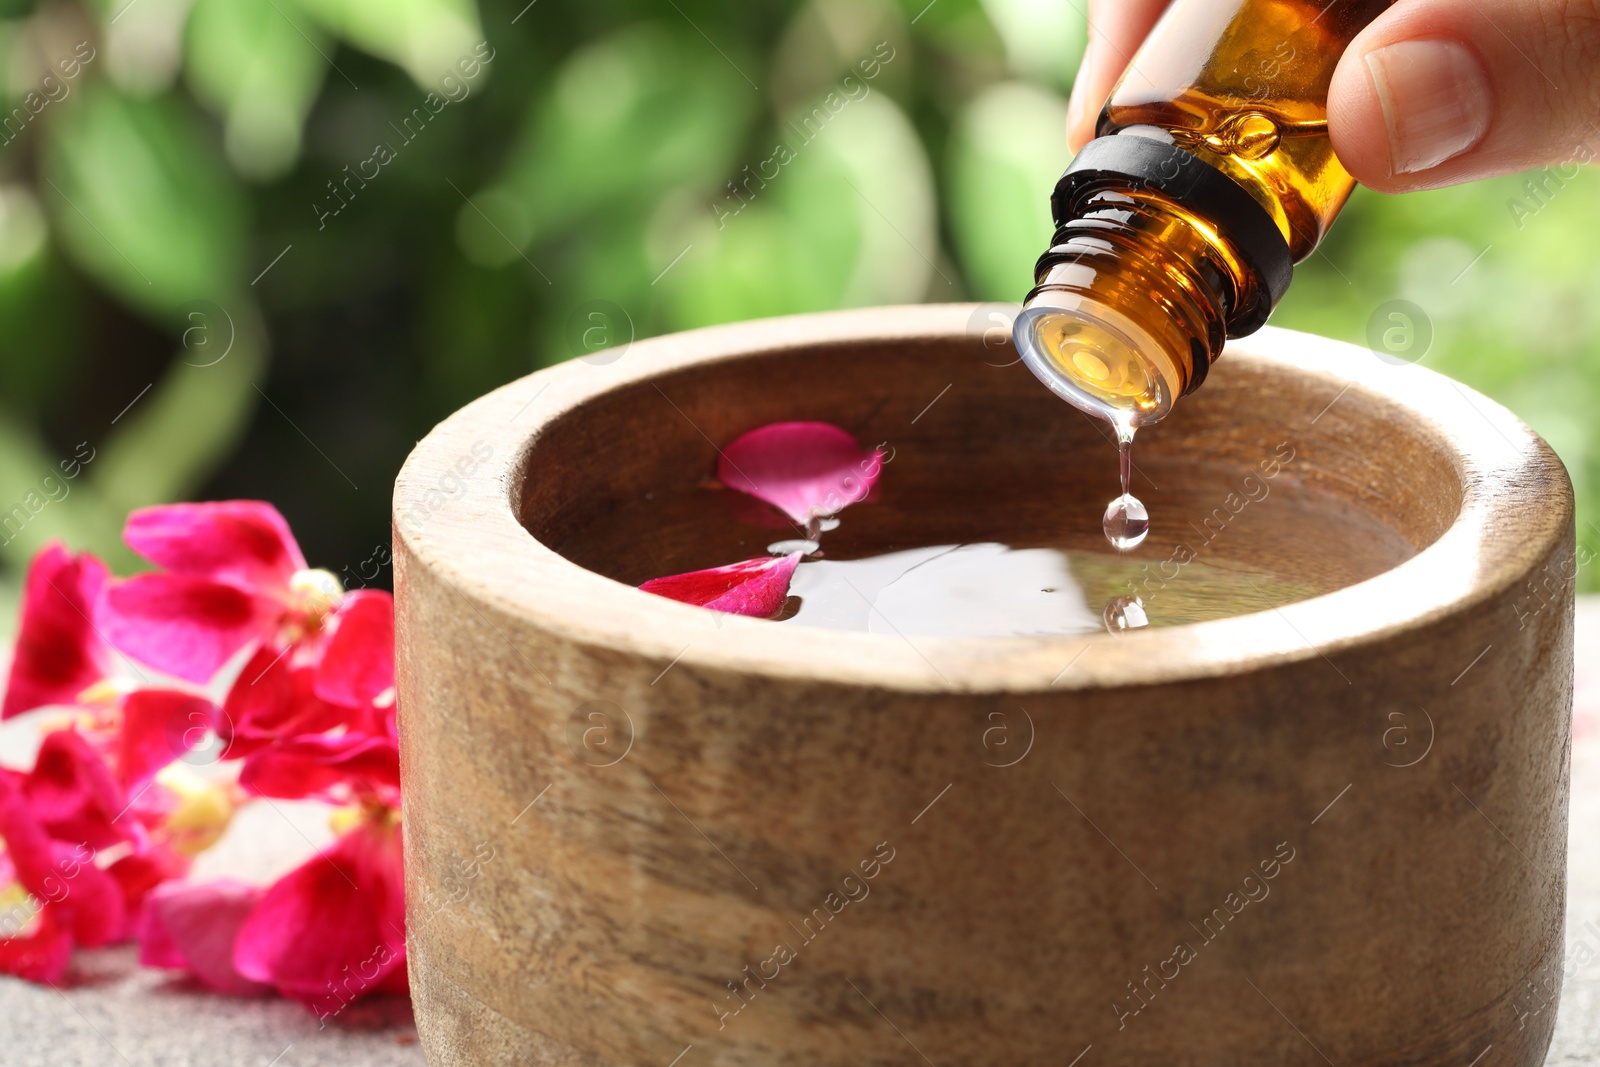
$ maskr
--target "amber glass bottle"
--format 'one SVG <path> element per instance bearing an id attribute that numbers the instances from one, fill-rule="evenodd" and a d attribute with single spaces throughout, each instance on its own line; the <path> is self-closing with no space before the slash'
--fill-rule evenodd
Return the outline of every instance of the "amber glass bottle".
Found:
<path id="1" fill-rule="evenodd" d="M 1294 264 L 1313 252 L 1354 187 L 1327 137 L 1326 100 L 1335 65 L 1348 42 L 1390 4 L 1385 0 L 1175 0 L 1139 50 L 1100 114 L 1096 138 L 1079 152 L 1053 192 L 1056 237 L 1036 267 L 1035 284 L 1015 325 L 1015 340 L 1026 363 L 1052 390 L 1084 410 L 1131 428 L 1161 419 L 1177 397 L 1197 387 L 1226 340 L 1259 329 L 1287 288 Z"/>

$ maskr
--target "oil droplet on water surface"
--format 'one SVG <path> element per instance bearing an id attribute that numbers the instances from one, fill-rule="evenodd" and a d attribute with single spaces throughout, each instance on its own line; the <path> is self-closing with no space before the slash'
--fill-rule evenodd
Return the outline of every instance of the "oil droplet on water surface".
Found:
<path id="1" fill-rule="evenodd" d="M 1106 604 L 1103 615 L 1107 630 L 1111 633 L 1119 633 L 1148 626 L 1149 620 L 1142 602 L 1137 596 L 1124 596 L 1114 597 Z"/>
<path id="2" fill-rule="evenodd" d="M 1149 514 L 1144 504 L 1131 494 L 1131 446 L 1134 435 L 1134 427 L 1119 420 L 1114 423 L 1118 436 L 1119 468 L 1122 493 L 1108 505 L 1103 518 L 1103 531 L 1109 542 L 1121 552 L 1138 547 L 1146 537 L 1149 527 Z"/>

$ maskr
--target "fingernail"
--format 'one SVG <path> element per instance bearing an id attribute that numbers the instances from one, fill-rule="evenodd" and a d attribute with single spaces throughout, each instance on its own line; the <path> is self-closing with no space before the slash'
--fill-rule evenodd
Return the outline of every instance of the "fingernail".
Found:
<path id="1" fill-rule="evenodd" d="M 1487 75 L 1477 57 L 1461 43 L 1443 38 L 1397 42 L 1368 52 L 1364 57 L 1382 108 L 1390 149 L 1391 174 L 1408 174 L 1427 170 L 1472 148 L 1485 136 L 1489 123 L 1493 97 Z"/>
<path id="2" fill-rule="evenodd" d="M 1069 141 L 1076 138 L 1078 129 L 1083 125 L 1085 118 L 1084 94 L 1076 90 L 1069 101 L 1067 117 L 1067 125 Z"/>
<path id="3" fill-rule="evenodd" d="M 1092 76 L 1095 59 L 1095 49 L 1092 40 L 1084 53 L 1068 102 L 1067 121 L 1069 136 L 1082 125 L 1087 125 L 1091 128 L 1088 137 L 1093 137 L 1093 115 L 1089 112 L 1095 105 L 1090 99 L 1085 87 Z"/>

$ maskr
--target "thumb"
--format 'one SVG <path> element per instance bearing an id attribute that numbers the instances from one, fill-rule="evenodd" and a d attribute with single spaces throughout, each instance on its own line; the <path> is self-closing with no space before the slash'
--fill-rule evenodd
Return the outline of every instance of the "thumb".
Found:
<path id="1" fill-rule="evenodd" d="M 1362 183 L 1385 193 L 1432 188 L 1523 170 L 1557 161 L 1593 158 L 1600 147 L 1600 21 L 1594 0 L 1411 0 L 1394 6 L 1355 37 L 1340 60 L 1330 86 L 1328 109 L 1330 138 L 1342 163 Z"/>

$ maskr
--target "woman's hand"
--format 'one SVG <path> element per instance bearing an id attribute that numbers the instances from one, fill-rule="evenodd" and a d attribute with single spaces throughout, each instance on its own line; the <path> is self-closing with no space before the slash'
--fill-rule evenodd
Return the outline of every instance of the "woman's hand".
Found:
<path id="1" fill-rule="evenodd" d="M 1353 39 L 1333 75 L 1328 104 L 1330 137 L 1342 162 L 1361 183 L 1383 192 L 1399 192 L 1450 185 L 1571 159 L 1591 160 L 1600 152 L 1600 0 L 1400 0 Z M 1090 0 L 1089 43 L 1070 102 L 1068 140 L 1074 151 L 1091 138 L 1100 108 L 1168 0 Z"/>

